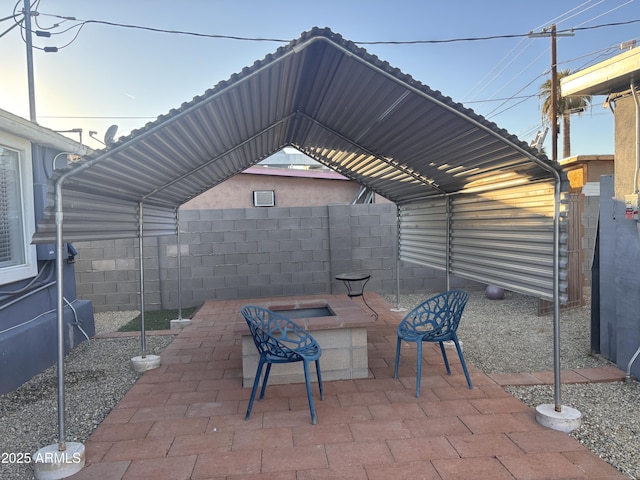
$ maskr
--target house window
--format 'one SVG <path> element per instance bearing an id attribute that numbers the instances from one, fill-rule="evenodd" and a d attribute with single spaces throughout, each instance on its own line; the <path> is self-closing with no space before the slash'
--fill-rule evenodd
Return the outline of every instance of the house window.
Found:
<path id="1" fill-rule="evenodd" d="M 35 276 L 37 272 L 37 265 L 35 247 L 30 245 L 31 237 L 35 231 L 34 224 L 33 194 L 30 143 L 23 139 L 0 133 L 0 284 L 5 284 Z"/>

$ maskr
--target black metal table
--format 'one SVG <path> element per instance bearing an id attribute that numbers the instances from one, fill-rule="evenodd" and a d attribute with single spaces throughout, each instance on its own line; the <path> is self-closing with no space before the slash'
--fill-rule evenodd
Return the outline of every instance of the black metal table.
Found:
<path id="1" fill-rule="evenodd" d="M 364 290 L 365 286 L 370 279 L 372 275 L 362 272 L 350 272 L 336 275 L 336 280 L 343 281 L 347 289 L 347 294 L 349 298 L 357 297 L 361 297 L 365 305 L 373 312 L 373 316 L 377 319 L 379 314 L 367 303 L 364 294 Z"/>

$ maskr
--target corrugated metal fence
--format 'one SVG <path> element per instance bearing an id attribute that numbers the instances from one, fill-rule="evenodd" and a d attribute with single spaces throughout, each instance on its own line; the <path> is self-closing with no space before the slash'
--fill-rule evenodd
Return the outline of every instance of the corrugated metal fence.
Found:
<path id="1" fill-rule="evenodd" d="M 443 197 L 400 207 L 400 259 L 445 270 L 448 264 L 450 273 L 465 278 L 496 285 L 515 291 L 549 300 L 553 300 L 554 191 L 554 184 L 546 182 L 528 184 L 480 194 L 471 194 Z M 559 256 L 561 301 L 566 301 L 566 236 L 566 226 L 561 222 L 561 247 Z"/>

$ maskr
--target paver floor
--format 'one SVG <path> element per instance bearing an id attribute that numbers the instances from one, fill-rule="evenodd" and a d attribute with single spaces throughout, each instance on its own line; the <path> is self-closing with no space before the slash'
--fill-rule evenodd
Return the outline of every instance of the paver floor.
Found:
<path id="1" fill-rule="evenodd" d="M 320 401 L 314 388 L 318 425 L 311 425 L 304 384 L 268 386 L 264 400 L 255 402 L 250 420 L 244 419 L 251 389 L 243 388 L 240 337 L 233 332 L 241 306 L 266 300 L 208 301 L 161 355 L 161 367 L 145 372 L 85 443 L 87 466 L 72 479 L 137 480 L 277 479 L 282 480 L 349 479 L 497 480 L 574 479 L 614 480 L 627 478 L 566 434 L 542 427 L 536 422 L 533 410 L 503 390 L 502 384 L 541 384 L 553 379 L 545 372 L 487 376 L 469 364 L 474 389 L 468 389 L 455 350 L 449 356 L 453 375 L 447 375 L 438 347 L 425 348 L 421 398 L 415 398 L 415 348 L 403 346 L 399 380 L 392 379 L 396 340 L 395 329 L 404 313 L 390 311 L 391 307 L 382 297 L 367 293 L 367 302 L 381 315 L 368 331 L 370 378 L 324 382 L 325 400 Z M 608 367 L 569 372 L 577 382 L 623 379 L 624 373 Z"/>

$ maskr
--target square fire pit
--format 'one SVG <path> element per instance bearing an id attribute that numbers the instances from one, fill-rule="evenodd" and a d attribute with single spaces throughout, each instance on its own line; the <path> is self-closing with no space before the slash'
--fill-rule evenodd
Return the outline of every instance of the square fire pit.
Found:
<path id="1" fill-rule="evenodd" d="M 287 298 L 254 304 L 275 311 L 285 316 L 310 332 L 320 345 L 323 352 L 320 361 L 323 379 L 328 381 L 343 379 L 368 378 L 367 328 L 376 321 L 356 303 L 351 299 L 343 297 L 325 297 L 314 299 L 303 299 Z M 244 318 L 241 315 L 235 331 L 242 334 L 243 387 L 248 388 L 252 387 L 259 359 L 258 353 Z M 302 363 L 273 365 L 268 384 L 304 383 Z M 315 378 L 315 365 L 313 365 L 311 378 Z"/>

